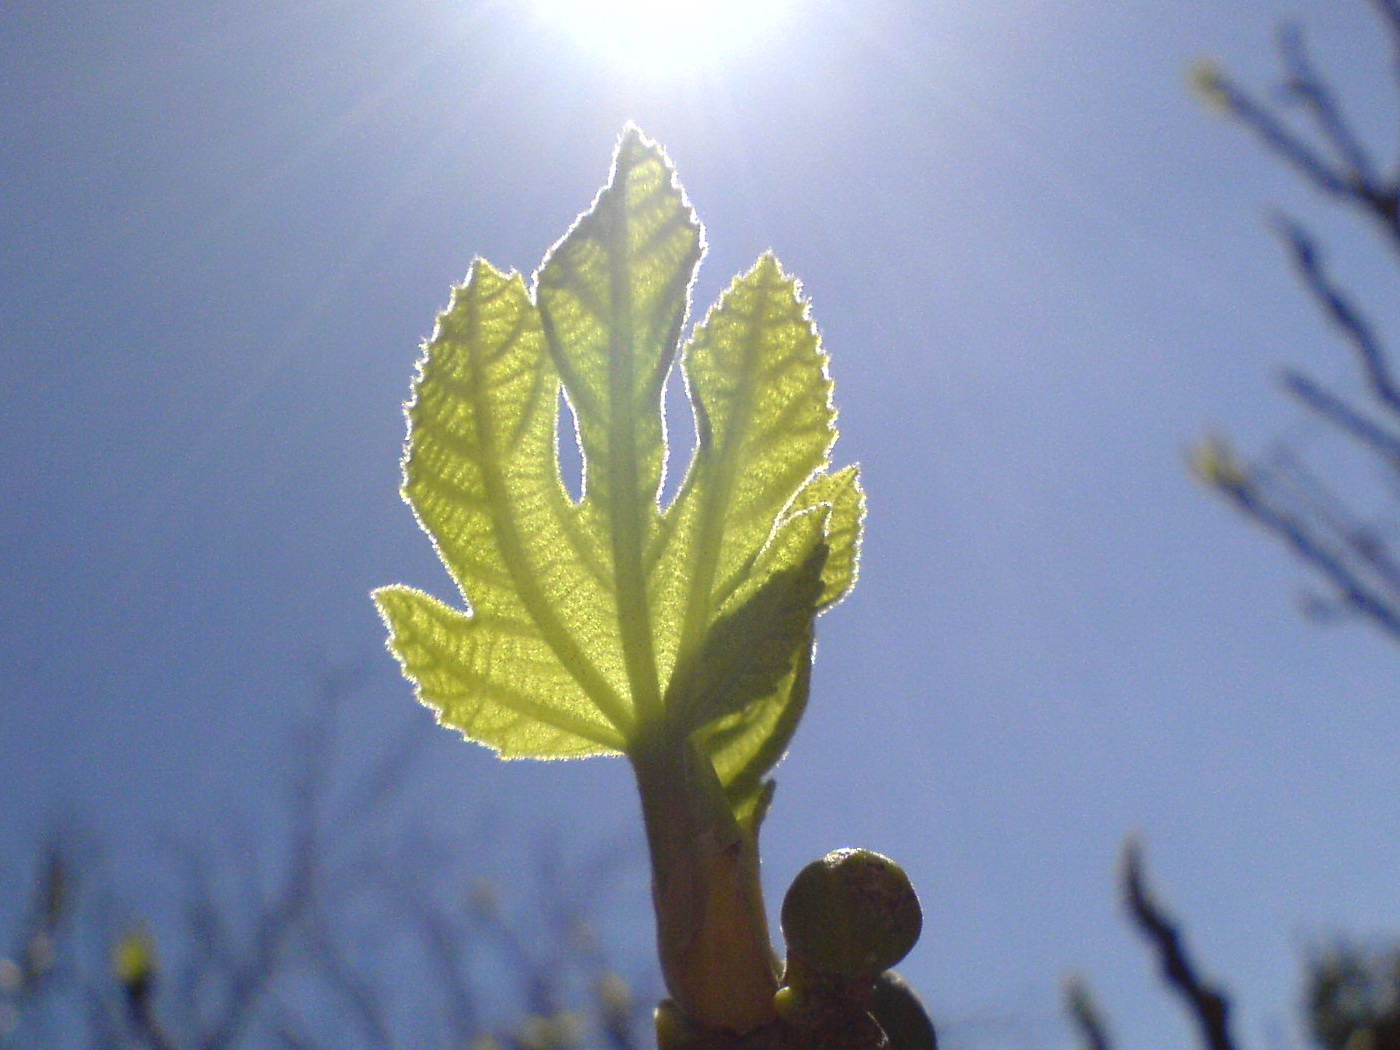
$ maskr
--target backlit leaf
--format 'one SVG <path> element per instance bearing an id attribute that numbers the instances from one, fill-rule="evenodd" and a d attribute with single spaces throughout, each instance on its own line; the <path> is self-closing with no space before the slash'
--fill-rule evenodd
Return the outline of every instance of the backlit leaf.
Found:
<path id="1" fill-rule="evenodd" d="M 554 758 L 633 750 L 642 739 L 697 737 L 741 822 L 755 826 L 771 792 L 763 778 L 784 752 L 808 699 L 814 616 L 841 598 L 854 582 L 864 506 L 854 468 L 828 472 L 836 430 L 827 360 L 797 284 L 770 254 L 734 282 L 680 351 L 691 286 L 704 245 L 701 229 L 661 149 L 629 127 L 619 143 L 609 184 L 544 260 L 531 293 L 520 278 L 477 260 L 426 345 L 410 402 L 403 491 L 462 594 L 461 610 L 407 587 L 383 588 L 375 596 L 404 672 L 443 722 L 506 756 Z M 657 502 L 667 465 L 662 390 L 678 357 L 697 422 L 697 448 L 673 503 L 663 510 Z M 582 499 L 575 505 L 563 485 L 555 443 L 561 390 L 577 420 L 585 471 Z"/>

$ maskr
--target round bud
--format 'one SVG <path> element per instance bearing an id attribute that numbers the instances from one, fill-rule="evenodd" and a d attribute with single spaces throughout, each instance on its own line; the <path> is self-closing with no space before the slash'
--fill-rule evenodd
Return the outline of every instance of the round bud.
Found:
<path id="1" fill-rule="evenodd" d="M 659 1050 L 693 1050 L 697 1041 L 695 1031 L 670 999 L 663 999 L 656 1008 L 654 1014 L 657 1044 Z"/>
<path id="2" fill-rule="evenodd" d="M 789 986 L 783 986 L 775 993 L 774 1000 L 775 1013 L 783 1020 L 791 1024 L 803 1025 L 806 1021 L 809 1010 L 801 994 L 795 989 Z"/>
<path id="3" fill-rule="evenodd" d="M 939 1050 L 934 1026 L 918 997 L 903 979 L 892 971 L 886 971 L 876 983 L 869 1010 L 885 1034 L 889 1050 Z"/>
<path id="4" fill-rule="evenodd" d="M 840 849 L 808 865 L 795 878 L 782 905 L 781 924 L 790 955 L 809 971 L 850 979 L 872 979 L 900 961 L 911 950 L 921 933 L 922 915 L 917 896 L 902 868 L 889 858 L 865 849 Z"/>

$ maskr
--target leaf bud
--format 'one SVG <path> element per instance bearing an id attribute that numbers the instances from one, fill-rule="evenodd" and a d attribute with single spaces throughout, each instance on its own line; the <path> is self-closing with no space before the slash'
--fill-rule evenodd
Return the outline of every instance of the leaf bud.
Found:
<path id="1" fill-rule="evenodd" d="M 149 1000 L 158 969 L 154 938 L 144 926 L 139 926 L 127 932 L 117 944 L 113 953 L 113 969 L 116 977 L 134 1007 L 144 1006 Z"/>
<path id="2" fill-rule="evenodd" d="M 1222 437 L 1211 435 L 1201 440 L 1190 453 L 1190 466 L 1193 474 L 1202 484 L 1226 493 L 1240 493 L 1250 485 L 1250 478 L 1247 467 L 1240 461 L 1229 442 Z"/>
<path id="3" fill-rule="evenodd" d="M 837 849 L 800 871 L 786 894 L 780 918 L 790 960 L 790 968 L 852 980 L 871 980 L 904 958 L 918 940 L 923 919 L 917 895 L 902 868 L 892 860 L 872 851 L 861 849 Z"/>
<path id="4" fill-rule="evenodd" d="M 1196 59 L 1190 68 L 1188 78 L 1191 89 L 1208 109 L 1221 113 L 1228 113 L 1232 107 L 1232 96 L 1229 82 L 1223 70 L 1216 60 L 1208 58 Z"/>

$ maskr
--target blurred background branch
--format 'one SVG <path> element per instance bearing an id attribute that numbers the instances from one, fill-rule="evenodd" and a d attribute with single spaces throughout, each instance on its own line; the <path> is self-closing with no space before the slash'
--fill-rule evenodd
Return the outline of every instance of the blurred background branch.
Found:
<path id="1" fill-rule="evenodd" d="M 1195 475 L 1247 518 L 1263 528 L 1324 582 L 1325 593 L 1308 595 L 1304 609 L 1317 620 L 1359 619 L 1400 643 L 1400 560 L 1395 543 L 1400 507 L 1400 391 L 1388 337 L 1376 320 L 1384 308 L 1368 308 L 1335 274 L 1317 237 L 1299 220 L 1281 213 L 1272 223 L 1308 296 L 1351 354 L 1355 389 L 1344 391 L 1293 368 L 1282 372 L 1283 390 L 1330 440 L 1325 455 L 1284 440 L 1259 457 L 1242 458 L 1227 440 L 1214 435 L 1198 444 L 1191 461 Z M 1400 268 L 1400 160 L 1380 166 L 1330 77 L 1317 68 L 1301 27 L 1288 24 L 1277 36 L 1283 80 L 1273 100 L 1252 93 L 1213 63 L 1199 63 L 1193 72 L 1193 84 L 1209 106 L 1236 121 L 1309 188 L 1361 218 L 1379 238 L 1391 265 Z M 1320 1050 L 1400 1050 L 1400 946 L 1364 951 L 1342 940 L 1330 948 L 1312 951 L 1305 965 L 1303 1003 L 1307 1038 Z M 1122 861 L 1122 896 L 1134 924 L 1148 941 L 1165 984 L 1183 1000 L 1205 1050 L 1235 1050 L 1228 997 L 1202 977 L 1187 951 L 1180 925 L 1162 906 L 1148 887 L 1140 848 L 1130 840 Z M 1108 1050 L 1107 1029 L 1086 987 L 1076 983 L 1067 988 L 1067 1008 L 1086 1050 Z M 1397 97 L 1400 93 L 1400 1 L 1368 0 L 1389 45 Z M 1385 151 L 1400 158 L 1400 136 Z"/>
<path id="2" fill-rule="evenodd" d="M 276 832 L 240 813 L 211 822 L 207 840 L 165 842 L 140 895 L 126 900 L 94 851 L 56 834 L 39 847 L 28 902 L 0 960 L 0 1048 L 91 1047 L 161 1050 L 233 1050 L 238 1047 L 330 1048 L 473 1047 L 483 1050 L 572 1050 L 588 1046 L 636 1050 L 651 1018 L 641 1004 L 654 998 L 656 980 L 648 963 L 629 980 L 614 965 L 590 918 L 633 851 L 601 849 L 583 862 L 564 861 L 556 840 L 537 845 L 534 879 L 493 869 L 489 848 L 468 849 L 421 830 L 402 807 L 425 726 L 417 721 L 363 770 L 347 770 L 337 752 L 337 712 L 362 684 L 359 674 L 327 674 L 310 712 L 291 733 L 284 818 Z M 173 901 L 159 887 L 175 886 Z"/>
<path id="3" fill-rule="evenodd" d="M 1133 922 L 1148 941 L 1157 959 L 1162 978 L 1181 998 L 1197 1027 L 1204 1050 L 1236 1050 L 1229 1023 L 1230 1001 L 1221 991 L 1200 976 L 1187 950 L 1177 921 L 1165 911 L 1147 886 L 1140 846 L 1131 840 L 1125 848 L 1122 864 L 1122 895 Z"/>
<path id="4" fill-rule="evenodd" d="M 1240 512 L 1270 533 L 1325 582 L 1325 593 L 1308 595 L 1304 609 L 1321 620 L 1358 617 L 1400 642 L 1400 564 L 1394 547 L 1400 496 L 1400 398 L 1389 341 L 1357 294 L 1348 290 L 1335 275 L 1318 240 L 1302 221 L 1280 214 L 1273 224 L 1308 295 L 1351 352 L 1357 382 L 1355 391 L 1345 393 L 1294 368 L 1283 372 L 1285 393 L 1328 434 L 1339 441 L 1326 455 L 1307 455 L 1293 442 L 1283 442 L 1263 456 L 1245 462 L 1222 439 L 1211 439 L 1198 449 L 1193 463 L 1198 476 Z M 1301 27 L 1285 26 L 1277 41 L 1283 75 L 1277 100 L 1267 100 L 1244 88 L 1213 63 L 1199 65 L 1193 79 L 1204 99 L 1254 135 L 1272 155 L 1296 173 L 1304 184 L 1364 219 L 1400 266 L 1400 174 L 1393 163 L 1379 166 L 1330 79 L 1315 66 Z M 1370 0 L 1389 42 L 1395 67 L 1400 72 L 1400 6 L 1388 0 Z M 1359 473 L 1361 482 L 1343 482 Z M 1374 507 L 1378 494 L 1385 506 Z"/>

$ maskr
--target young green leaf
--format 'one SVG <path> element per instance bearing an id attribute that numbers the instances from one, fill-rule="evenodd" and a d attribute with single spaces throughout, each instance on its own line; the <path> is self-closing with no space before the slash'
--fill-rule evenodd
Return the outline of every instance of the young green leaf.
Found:
<path id="1" fill-rule="evenodd" d="M 815 519 L 809 526 L 808 554 L 801 563 L 777 570 L 745 601 L 720 615 L 709 629 L 692 667 L 678 668 L 677 679 L 684 683 L 684 693 L 679 688 L 668 694 L 667 705 L 675 722 L 698 729 L 774 695 L 792 670 L 797 653 L 811 630 L 812 611 L 822 590 L 822 572 L 828 549 L 822 538 L 820 517 L 808 514 Z"/>
<path id="2" fill-rule="evenodd" d="M 504 276 L 479 259 L 439 322 L 422 363 L 409 409 L 410 439 L 405 463 L 405 494 L 473 610 L 469 617 L 407 587 L 384 588 L 375 595 L 391 633 L 391 643 L 423 700 L 438 710 L 442 720 L 506 756 L 561 757 L 621 750 L 632 724 L 630 707 L 613 685 L 618 673 L 608 662 L 614 631 L 597 609 L 608 595 L 575 558 L 566 557 L 573 509 L 561 482 L 554 455 L 558 381 L 552 372 L 539 317 L 519 275 Z"/>
<path id="3" fill-rule="evenodd" d="M 677 1010 L 703 1028 L 742 1035 L 770 1023 L 778 981 L 759 881 L 757 830 L 774 791 L 767 774 L 782 756 L 808 703 L 815 618 L 853 585 L 864 507 L 855 469 L 828 472 L 836 430 L 827 360 L 796 283 L 770 254 L 733 282 L 681 352 L 679 342 L 703 245 L 703 233 L 661 149 L 630 127 L 619 142 L 610 182 L 543 262 L 531 294 L 520 277 L 476 260 L 425 348 L 409 404 L 403 492 L 462 594 L 463 610 L 404 586 L 383 588 L 374 595 L 405 673 L 443 722 L 508 757 L 560 758 L 623 751 L 636 774 L 651 854 L 662 971 Z M 677 357 L 696 418 L 696 450 L 674 501 L 663 509 L 659 502 L 666 461 L 663 390 Z M 556 439 L 562 392 L 576 419 L 585 469 L 582 496 L 575 505 L 562 483 Z"/>
<path id="4" fill-rule="evenodd" d="M 835 419 L 825 358 L 797 284 L 769 254 L 733 283 L 681 353 L 679 341 L 703 244 L 703 233 L 660 148 L 630 127 L 619 143 L 610 182 L 541 265 L 532 296 L 519 277 L 476 261 L 424 350 L 410 404 L 403 491 L 467 603 L 462 611 L 402 585 L 375 592 L 393 649 L 422 699 L 449 725 L 506 756 L 553 758 L 636 750 L 646 740 L 697 738 L 737 811 L 752 810 L 805 705 L 814 617 L 841 597 L 854 581 L 863 505 L 854 467 L 828 474 Z M 678 354 L 697 423 L 697 448 L 675 500 L 664 510 L 659 503 L 666 453 L 662 391 Z M 585 470 L 582 499 L 575 505 L 563 487 L 555 445 L 561 389 L 577 419 Z"/>
<path id="5" fill-rule="evenodd" d="M 604 551 L 615 599 L 629 694 L 638 713 L 659 721 L 662 689 L 656 662 L 653 615 L 648 594 L 645 552 L 659 525 L 658 499 L 665 454 L 661 395 L 689 304 L 688 292 L 702 251 L 702 231 L 660 150 L 633 131 L 624 135 L 616 155 L 612 179 L 591 208 L 549 253 L 537 277 L 537 300 L 553 354 L 578 421 L 585 463 L 585 520 Z"/>

